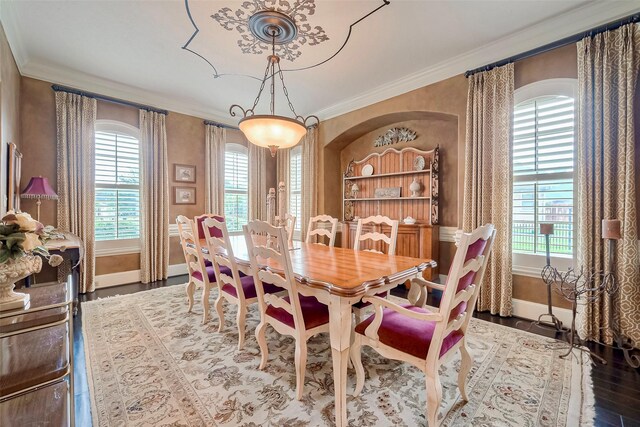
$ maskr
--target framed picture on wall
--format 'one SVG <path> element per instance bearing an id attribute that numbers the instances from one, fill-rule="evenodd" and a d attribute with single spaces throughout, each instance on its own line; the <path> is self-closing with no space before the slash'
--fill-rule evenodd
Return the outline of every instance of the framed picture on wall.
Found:
<path id="1" fill-rule="evenodd" d="M 7 178 L 8 190 L 8 210 L 20 211 L 21 165 L 22 155 L 14 143 L 8 143 L 8 174 Z"/>
<path id="2" fill-rule="evenodd" d="M 196 204 L 196 187 L 174 187 L 174 201 L 173 201 L 175 205 L 189 205 Z"/>
<path id="3" fill-rule="evenodd" d="M 190 165 L 174 164 L 174 182 L 183 182 L 196 183 L 196 169 L 195 165 Z"/>

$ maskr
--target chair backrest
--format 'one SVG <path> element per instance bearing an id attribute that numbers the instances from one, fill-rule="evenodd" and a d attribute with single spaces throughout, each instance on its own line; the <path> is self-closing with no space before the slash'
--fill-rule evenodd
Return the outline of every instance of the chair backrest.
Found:
<path id="1" fill-rule="evenodd" d="M 220 293 L 225 284 L 229 284 L 235 288 L 237 297 L 241 301 L 245 299 L 244 293 L 238 268 L 224 218 L 215 216 L 204 219 L 203 223 L 203 231 L 214 269 Z M 231 272 L 231 276 L 221 272 L 223 266 L 228 267 Z M 220 237 L 216 236 L 218 233 Z"/>
<path id="2" fill-rule="evenodd" d="M 324 236 L 328 238 L 328 246 L 334 247 L 336 234 L 337 231 L 338 219 L 327 215 L 321 215 L 310 218 L 306 235 L 306 243 L 315 243 L 325 245 L 315 238 L 315 242 L 313 236 Z M 329 229 L 324 225 L 330 225 Z"/>
<path id="3" fill-rule="evenodd" d="M 288 242 L 293 242 L 293 236 L 295 229 L 296 220 L 296 216 L 286 213 L 283 221 L 278 215 L 276 218 L 277 222 L 280 224 L 284 223 L 284 227 L 287 233 Z"/>
<path id="4" fill-rule="evenodd" d="M 194 226 L 193 221 L 182 215 L 176 216 L 176 223 L 178 227 L 180 241 L 185 259 L 189 275 L 191 280 L 194 272 L 197 271 L 201 274 L 205 281 L 206 270 L 199 242 L 197 238 L 195 238 L 193 231 Z"/>
<path id="5" fill-rule="evenodd" d="M 434 331 L 428 357 L 439 357 L 440 349 L 444 339 L 452 333 L 459 333 L 464 334 L 475 307 L 480 288 L 494 241 L 496 232 L 493 224 L 487 224 L 476 229 L 470 233 L 464 233 L 461 238 L 448 275 L 439 310 L 445 321 L 438 323 Z"/>
<path id="6" fill-rule="evenodd" d="M 204 214 L 194 217 L 194 222 L 196 225 L 197 231 L 197 235 L 199 239 L 205 239 L 204 229 L 203 222 L 208 218 L 213 218 L 219 221 L 225 221 L 224 216 L 219 215 L 215 214 Z M 222 237 L 221 231 L 214 228 L 212 231 L 213 237 Z"/>
<path id="7" fill-rule="evenodd" d="M 399 221 L 397 220 L 392 220 L 385 216 L 378 215 L 376 216 L 372 216 L 362 219 L 358 219 L 354 246 L 354 250 L 360 250 L 361 243 L 360 242 L 368 240 L 375 242 L 381 241 L 387 243 L 388 247 L 387 255 L 395 255 L 397 240 Z M 368 224 L 373 224 L 377 226 L 387 225 L 391 228 L 389 237 L 383 233 L 374 231 L 365 233 L 363 235 L 363 226 Z M 379 253 L 384 253 L 374 249 L 363 249 L 367 251 Z"/>
<path id="8" fill-rule="evenodd" d="M 266 222 L 254 220 L 243 226 L 247 249 L 250 258 L 253 275 L 262 317 L 266 309 L 266 304 L 283 309 L 293 316 L 296 332 L 305 330 L 295 278 L 289 254 L 289 246 L 285 228 L 275 227 Z M 264 294 L 263 283 L 269 283 L 282 288 L 287 291 L 289 301 L 276 294 Z M 260 267 L 268 264 L 278 270 L 280 275 Z"/>

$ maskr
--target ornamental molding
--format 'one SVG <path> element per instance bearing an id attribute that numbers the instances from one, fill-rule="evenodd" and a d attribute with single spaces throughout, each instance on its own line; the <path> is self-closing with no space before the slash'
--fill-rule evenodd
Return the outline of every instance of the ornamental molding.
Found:
<path id="1" fill-rule="evenodd" d="M 374 147 L 381 147 L 398 143 L 399 142 L 406 142 L 415 140 L 417 137 L 417 133 L 409 128 L 403 127 L 401 128 L 393 128 L 389 129 L 386 133 L 377 137 L 374 142 Z"/>

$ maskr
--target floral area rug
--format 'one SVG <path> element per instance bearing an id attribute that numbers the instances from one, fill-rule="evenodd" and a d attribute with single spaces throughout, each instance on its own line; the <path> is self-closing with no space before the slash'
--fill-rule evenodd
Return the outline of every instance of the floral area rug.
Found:
<path id="1" fill-rule="evenodd" d="M 270 355 L 266 370 L 258 370 L 260 355 L 254 332 L 259 320 L 257 306 L 249 309 L 245 348 L 238 352 L 234 307 L 226 306 L 226 325 L 222 333 L 217 333 L 218 319 L 212 309 L 212 321 L 201 326 L 201 306 L 197 300 L 193 312 L 188 314 L 184 286 L 173 286 L 144 292 L 82 303 L 84 333 L 94 426 L 329 426 L 334 424 L 334 408 L 331 354 L 328 334 L 322 334 L 310 339 L 303 401 L 295 400 L 294 339 L 280 335 L 268 326 L 267 333 Z M 464 404 L 455 383 L 461 359 L 457 355 L 439 370 L 444 392 L 440 414 L 442 426 L 592 426 L 594 399 L 590 379 L 590 362 L 586 359 L 559 359 L 566 347 L 557 341 L 472 318 L 467 342 L 475 362 L 468 381 L 469 402 Z M 358 398 L 351 397 L 356 375 L 349 369 L 347 408 L 350 426 L 425 426 L 426 398 L 424 373 L 407 364 L 386 359 L 364 346 L 362 359 L 366 370 L 365 388 Z"/>

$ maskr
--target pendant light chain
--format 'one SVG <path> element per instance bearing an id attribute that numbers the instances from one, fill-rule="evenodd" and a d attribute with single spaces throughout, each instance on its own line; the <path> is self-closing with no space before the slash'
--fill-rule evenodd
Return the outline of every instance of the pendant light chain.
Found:
<path id="1" fill-rule="evenodd" d="M 280 65 L 278 62 L 278 73 L 280 77 L 282 83 L 283 91 L 284 94 L 288 103 L 290 109 L 293 113 L 296 118 L 300 117 L 295 110 L 295 109 L 289 97 L 287 88 L 284 81 L 283 77 L 283 73 L 280 67 Z"/>
<path id="2" fill-rule="evenodd" d="M 270 106 L 271 110 L 271 114 L 274 115 L 275 113 L 275 78 L 274 74 L 275 70 L 275 65 L 276 61 L 279 65 L 279 59 L 275 53 L 275 41 L 276 33 L 274 28 L 272 31 L 272 56 L 270 57 L 271 71 L 271 104 Z"/>

